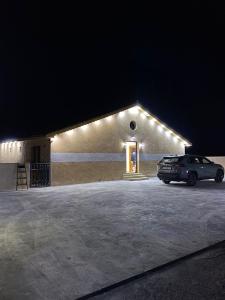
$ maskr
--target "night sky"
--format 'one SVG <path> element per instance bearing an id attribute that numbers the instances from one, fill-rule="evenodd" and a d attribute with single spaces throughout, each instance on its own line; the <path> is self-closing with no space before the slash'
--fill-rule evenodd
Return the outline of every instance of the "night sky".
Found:
<path id="1" fill-rule="evenodd" d="M 45 133 L 133 103 L 137 100 L 154 114 L 193 143 L 192 153 L 207 155 L 225 155 L 225 47 L 224 43 L 225 31 L 225 10 L 214 2 L 187 2 L 188 6 L 172 7 L 170 1 L 160 3 L 160 7 L 152 6 L 139 8 L 130 4 L 125 7 L 104 5 L 98 6 L 85 3 L 85 7 L 70 6 L 64 2 L 47 6 L 46 2 L 30 1 L 26 3 L 18 0 L 16 7 L 10 6 L 1 11 L 0 67 L 0 101 L 1 105 L 0 138 L 23 137 Z"/>

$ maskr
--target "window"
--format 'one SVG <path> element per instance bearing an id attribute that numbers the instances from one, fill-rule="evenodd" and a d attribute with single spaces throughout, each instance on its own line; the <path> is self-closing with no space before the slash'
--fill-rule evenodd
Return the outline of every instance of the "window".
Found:
<path id="1" fill-rule="evenodd" d="M 200 164 L 201 162 L 198 157 L 190 157 L 189 159 L 189 163 L 194 164 Z"/>
<path id="2" fill-rule="evenodd" d="M 164 157 L 160 162 L 160 163 L 171 164 L 175 164 L 179 162 L 184 158 L 182 157 Z"/>
<path id="3" fill-rule="evenodd" d="M 210 164 L 211 162 L 211 161 L 205 158 L 202 158 L 202 163 L 205 164 Z"/>
<path id="4" fill-rule="evenodd" d="M 136 130 L 137 128 L 136 122 L 134 121 L 132 121 L 131 120 L 130 125 L 131 130 Z"/>

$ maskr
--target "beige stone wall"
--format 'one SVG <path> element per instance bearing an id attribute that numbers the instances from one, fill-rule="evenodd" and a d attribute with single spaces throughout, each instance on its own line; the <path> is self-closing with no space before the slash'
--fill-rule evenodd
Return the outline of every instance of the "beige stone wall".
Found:
<path id="1" fill-rule="evenodd" d="M 0 163 L 0 192 L 2 191 L 11 190 L 15 190 L 16 188 L 16 180 L 17 168 L 17 164 L 15 163 Z"/>
<path id="2" fill-rule="evenodd" d="M 144 159 L 139 162 L 139 171 L 149 176 L 156 176 L 157 168 L 157 161 L 153 158 L 149 160 L 149 154 L 184 154 L 185 150 L 184 145 L 179 141 L 175 141 L 173 135 L 167 135 L 165 130 L 159 127 L 157 123 L 152 124 L 149 119 L 142 112 L 134 113 L 134 110 L 130 109 L 120 113 L 116 114 L 85 125 L 59 134 L 55 136 L 51 144 L 51 152 L 53 155 L 58 154 L 62 155 L 75 154 L 76 158 L 81 154 L 91 154 L 95 161 L 66 161 L 56 162 L 52 164 L 52 185 L 68 184 L 104 180 L 121 179 L 126 170 L 126 160 L 125 156 L 126 150 L 123 144 L 127 141 L 136 141 L 143 146 L 139 150 L 139 156 Z M 112 161 L 98 161 L 98 155 L 101 154 L 112 154 Z M 113 161 L 113 154 L 123 154 L 123 161 Z M 134 131 L 130 129 L 130 121 L 135 121 L 138 128 Z M 148 158 L 143 158 L 143 154 L 148 156 Z"/>
<path id="3" fill-rule="evenodd" d="M 24 158 L 23 154 L 24 152 L 24 142 L 19 141 L 17 142 L 5 142 L 0 144 L 0 163 L 22 163 Z"/>
<path id="4" fill-rule="evenodd" d="M 118 180 L 122 179 L 122 177 L 124 170 L 124 162 L 85 162 L 81 163 L 52 163 L 51 168 L 52 172 L 52 176 L 51 185 L 62 185 L 78 183 L 94 182 L 99 181 L 114 180 Z"/>
<path id="5" fill-rule="evenodd" d="M 150 177 L 152 176 L 156 176 L 157 174 L 157 162 L 159 161 L 140 161 L 140 169 L 142 173 Z"/>
<path id="6" fill-rule="evenodd" d="M 225 169 L 225 156 L 211 156 L 207 158 L 211 159 L 210 160 L 218 164 L 221 164 Z"/>

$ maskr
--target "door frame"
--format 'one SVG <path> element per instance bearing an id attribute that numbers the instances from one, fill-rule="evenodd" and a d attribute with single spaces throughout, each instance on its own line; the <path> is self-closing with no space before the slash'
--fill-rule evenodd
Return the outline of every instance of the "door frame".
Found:
<path id="1" fill-rule="evenodd" d="M 134 173 L 138 173 L 139 171 L 139 146 L 138 148 L 139 143 L 136 141 L 127 141 L 125 142 L 126 146 L 126 173 L 132 173 L 134 172 L 130 172 L 130 159 L 128 147 L 129 149 L 130 145 L 131 144 L 135 144 L 136 152 L 136 169 Z"/>

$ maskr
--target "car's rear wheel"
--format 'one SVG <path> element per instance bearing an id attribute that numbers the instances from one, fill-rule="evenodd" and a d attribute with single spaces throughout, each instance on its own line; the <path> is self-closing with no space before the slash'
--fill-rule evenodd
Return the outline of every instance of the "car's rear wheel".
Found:
<path id="1" fill-rule="evenodd" d="M 216 174 L 215 181 L 215 182 L 220 183 L 223 181 L 224 175 L 223 171 L 222 170 L 218 170 Z"/>
<path id="2" fill-rule="evenodd" d="M 162 181 L 166 184 L 169 184 L 171 182 L 168 180 L 164 180 Z"/>
<path id="3" fill-rule="evenodd" d="M 195 186 L 197 182 L 197 177 L 195 173 L 191 172 L 189 175 L 187 183 L 188 186 Z"/>

